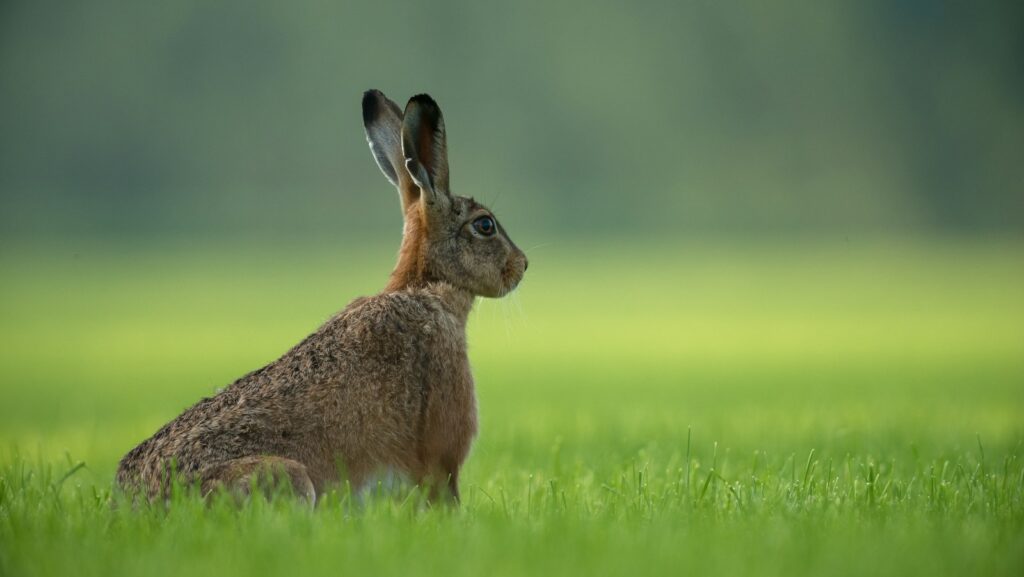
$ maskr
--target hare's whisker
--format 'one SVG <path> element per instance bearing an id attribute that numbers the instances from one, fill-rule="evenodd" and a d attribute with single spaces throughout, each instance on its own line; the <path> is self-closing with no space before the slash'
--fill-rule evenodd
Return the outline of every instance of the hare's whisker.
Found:
<path id="1" fill-rule="evenodd" d="M 522 305 L 519 295 L 518 291 L 514 291 L 510 296 L 511 304 L 515 307 L 516 311 L 519 315 L 523 322 L 524 326 L 529 324 L 529 319 Z"/>
<path id="2" fill-rule="evenodd" d="M 489 203 L 491 210 L 497 210 L 497 204 L 503 193 L 503 189 L 499 189 L 496 193 L 495 196 Z"/>

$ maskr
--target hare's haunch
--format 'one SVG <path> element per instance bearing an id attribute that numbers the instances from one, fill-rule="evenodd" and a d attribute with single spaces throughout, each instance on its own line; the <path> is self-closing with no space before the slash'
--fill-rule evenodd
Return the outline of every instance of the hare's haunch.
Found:
<path id="1" fill-rule="evenodd" d="M 491 212 L 470 198 L 453 195 L 449 188 L 446 136 L 441 110 L 428 95 L 413 96 L 403 110 L 377 90 L 365 92 L 362 104 L 367 139 L 378 166 L 399 192 L 405 224 L 398 262 L 383 293 L 357 299 L 273 363 L 240 378 L 217 395 L 201 400 L 132 450 L 121 460 L 116 481 L 126 491 L 157 497 L 166 494 L 172 479 L 200 486 L 204 494 L 220 487 L 244 493 L 265 480 L 287 480 L 296 494 L 312 500 L 327 487 L 346 479 L 358 490 L 379 470 L 397 470 L 428 489 L 431 498 L 446 496 L 457 500 L 459 471 L 478 427 L 475 394 L 466 349 L 466 322 L 476 296 L 500 297 L 517 287 L 527 267 L 527 257 L 512 242 Z"/>

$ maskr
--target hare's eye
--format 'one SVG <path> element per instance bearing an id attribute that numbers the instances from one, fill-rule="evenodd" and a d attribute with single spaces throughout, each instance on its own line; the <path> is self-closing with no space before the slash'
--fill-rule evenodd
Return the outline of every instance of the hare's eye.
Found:
<path id="1" fill-rule="evenodd" d="M 473 221 L 472 226 L 476 232 L 483 236 L 492 236 L 496 231 L 496 224 L 492 217 L 488 216 L 482 216 Z"/>

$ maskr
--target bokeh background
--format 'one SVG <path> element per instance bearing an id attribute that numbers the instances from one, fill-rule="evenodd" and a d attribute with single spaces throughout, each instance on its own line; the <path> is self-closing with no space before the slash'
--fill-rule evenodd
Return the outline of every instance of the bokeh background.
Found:
<path id="1" fill-rule="evenodd" d="M 443 0 L 427 3 L 364 2 L 182 1 L 159 5 L 102 0 L 76 3 L 6 1 L 0 7 L 0 220 L 4 236 L 80 234 L 145 239 L 164 236 L 394 238 L 395 210 L 365 148 L 358 110 L 360 92 L 375 86 L 398 100 L 427 91 L 442 104 L 451 136 L 455 191 L 497 203 L 509 228 L 532 238 L 592 236 L 720 236 L 895 233 L 1018 233 L 1024 223 L 1024 97 L 1024 15 L 1019 3 L 897 2 L 663 2 L 575 1 L 474 2 Z"/>
<path id="2" fill-rule="evenodd" d="M 862 453 L 927 445 L 937 454 L 984 439 L 1007 448 L 1019 441 L 1024 414 L 1024 244 L 1024 11 L 1019 3 L 871 2 L 437 2 L 401 4 L 378 2 L 7 2 L 0 6 L 0 374 L 2 438 L 14 451 L 85 460 L 96 484 L 106 485 L 119 456 L 189 404 L 280 354 L 353 298 L 380 290 L 392 265 L 400 230 L 398 201 L 366 150 L 359 107 L 362 90 L 378 87 L 400 102 L 418 91 L 432 93 L 446 112 L 454 190 L 491 205 L 531 259 L 530 274 L 513 298 L 479 303 L 470 331 L 485 431 L 471 464 L 470 482 L 548 471 L 553 451 L 589 464 L 678 449 L 692 427 L 706 451 L 715 440 L 737 451 Z"/>
<path id="3" fill-rule="evenodd" d="M 819 1 L 436 0 L 83 2 L 2 0 L 0 4 L 0 574 L 335 575 L 340 567 L 367 574 L 679 574 L 1021 575 L 1024 368 L 1024 3 L 907 0 Z M 462 513 L 413 514 L 397 502 L 393 514 L 350 516 L 346 507 L 212 511 L 195 502 L 137 515 L 112 510 L 106 502 L 119 457 L 191 404 L 279 356 L 353 298 L 381 290 L 393 265 L 401 228 L 397 195 L 376 168 L 362 133 L 360 97 L 377 87 L 401 103 L 415 93 L 430 92 L 445 110 L 454 191 L 490 205 L 532 263 L 521 288 L 504 300 L 480 300 L 470 320 L 469 340 L 480 405 L 481 433 L 462 473 Z"/>

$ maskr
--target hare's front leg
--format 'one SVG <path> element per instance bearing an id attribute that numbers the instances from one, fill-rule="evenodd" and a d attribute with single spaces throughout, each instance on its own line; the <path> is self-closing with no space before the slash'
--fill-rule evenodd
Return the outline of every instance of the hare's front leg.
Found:
<path id="1" fill-rule="evenodd" d="M 448 494 L 449 494 L 454 503 L 458 504 L 460 501 L 460 495 L 458 485 L 459 466 L 456 466 L 448 472 L 447 481 Z"/>
<path id="2" fill-rule="evenodd" d="M 282 483 L 288 482 L 296 496 L 306 500 L 312 505 L 316 503 L 316 491 L 305 466 L 295 460 L 274 456 L 251 456 L 231 460 L 212 466 L 201 474 L 201 491 L 205 495 L 222 488 L 241 496 L 249 495 L 253 485 L 268 495 Z"/>
<path id="3" fill-rule="evenodd" d="M 432 503 L 445 502 L 458 505 L 460 498 L 458 483 L 461 460 L 441 458 L 436 460 L 414 476 L 416 484 L 427 492 L 427 502 Z"/>

